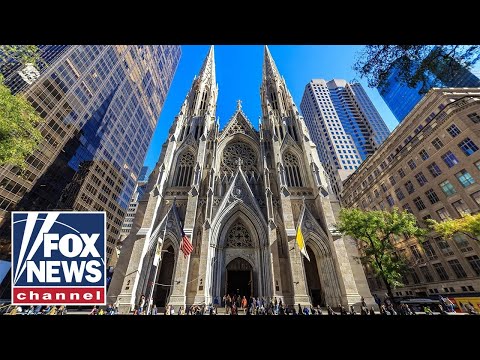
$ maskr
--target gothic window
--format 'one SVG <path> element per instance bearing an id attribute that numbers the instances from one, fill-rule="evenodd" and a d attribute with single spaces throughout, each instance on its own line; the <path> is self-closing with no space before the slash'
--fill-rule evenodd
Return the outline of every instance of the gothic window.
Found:
<path id="1" fill-rule="evenodd" d="M 174 186 L 185 187 L 190 186 L 194 170 L 194 155 L 190 152 L 187 151 L 180 156 L 177 166 L 177 169 L 174 180 Z"/>
<path id="2" fill-rule="evenodd" d="M 240 158 L 242 161 L 242 171 L 250 173 L 252 171 L 257 172 L 256 166 L 257 158 L 256 154 L 250 146 L 245 143 L 238 142 L 234 143 L 231 143 L 226 146 L 223 153 L 223 157 L 221 166 L 221 170 L 227 172 L 235 172 L 238 166 L 238 159 Z"/>
<path id="3" fill-rule="evenodd" d="M 278 105 L 276 95 L 274 91 L 273 91 L 269 94 L 271 95 L 272 107 L 274 110 L 278 110 Z"/>
<path id="4" fill-rule="evenodd" d="M 246 248 L 250 248 L 254 247 L 253 242 L 249 232 L 242 223 L 238 222 L 239 223 L 234 224 L 230 230 L 227 236 L 226 243 L 226 247 Z"/>
<path id="5" fill-rule="evenodd" d="M 284 155 L 284 164 L 287 182 L 287 186 L 292 187 L 299 187 L 303 186 L 302 179 L 300 174 L 300 170 L 298 159 L 291 153 L 289 152 Z"/>

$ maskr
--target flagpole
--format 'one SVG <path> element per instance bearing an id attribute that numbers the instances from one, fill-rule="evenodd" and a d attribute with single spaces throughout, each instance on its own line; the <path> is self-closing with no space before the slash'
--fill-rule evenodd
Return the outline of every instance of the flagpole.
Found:
<path id="1" fill-rule="evenodd" d="M 147 314 L 151 314 L 152 309 L 152 301 L 157 279 L 158 271 L 160 267 L 160 261 L 159 262 L 156 267 L 155 271 L 152 285 L 148 303 L 148 309 Z M 163 239 L 162 237 L 162 242 L 166 242 L 165 241 L 167 226 L 167 222 L 165 221 L 164 228 Z M 161 251 L 160 253 L 160 259 L 161 261 Z M 157 247 L 158 245 L 158 240 L 156 245 Z M 154 257 L 155 255 L 156 257 L 156 251 L 155 253 Z M 164 217 L 166 218 L 165 219 L 168 217 Z"/>

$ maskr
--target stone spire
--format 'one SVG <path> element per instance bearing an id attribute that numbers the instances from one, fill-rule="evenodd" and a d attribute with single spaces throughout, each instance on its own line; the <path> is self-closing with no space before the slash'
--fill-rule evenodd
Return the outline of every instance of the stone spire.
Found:
<path id="1" fill-rule="evenodd" d="M 267 45 L 265 45 L 264 48 L 264 52 L 263 73 L 263 81 L 265 81 L 269 79 L 279 79 L 281 78 L 278 70 Z"/>
<path id="2" fill-rule="evenodd" d="M 209 82 L 211 86 L 216 84 L 215 64 L 214 53 L 214 47 L 212 44 L 211 46 L 200 71 L 199 76 L 198 78 L 202 81 Z"/>

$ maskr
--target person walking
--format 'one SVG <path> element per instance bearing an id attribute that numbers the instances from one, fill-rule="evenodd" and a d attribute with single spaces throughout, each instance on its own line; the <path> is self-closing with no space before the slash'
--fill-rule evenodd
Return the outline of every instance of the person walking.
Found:
<path id="1" fill-rule="evenodd" d="M 241 306 L 245 315 L 247 307 L 248 303 L 247 305 L 247 300 L 245 296 L 244 295 L 241 301 Z"/>
<path id="2" fill-rule="evenodd" d="M 144 294 L 142 294 L 139 301 L 138 306 L 138 315 L 143 315 L 143 312 L 145 304 L 145 298 Z"/>

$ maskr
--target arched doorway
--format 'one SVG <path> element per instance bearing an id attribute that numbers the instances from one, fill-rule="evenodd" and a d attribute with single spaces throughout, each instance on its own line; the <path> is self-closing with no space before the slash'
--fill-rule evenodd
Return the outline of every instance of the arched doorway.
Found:
<path id="1" fill-rule="evenodd" d="M 310 296 L 313 307 L 319 305 L 321 306 L 325 306 L 325 300 L 322 295 L 322 291 L 319 273 L 317 263 L 317 259 L 314 253 L 311 248 L 307 244 L 307 253 L 311 261 L 307 261 L 306 257 L 303 257 L 305 273 L 306 274 L 307 286 L 308 292 Z"/>
<path id="2" fill-rule="evenodd" d="M 253 295 L 253 271 L 252 267 L 249 262 L 242 258 L 238 257 L 230 262 L 227 266 L 226 270 L 226 293 L 232 295 L 246 296 L 248 298 Z"/>
<path id="3" fill-rule="evenodd" d="M 170 294 L 173 277 L 175 261 L 175 253 L 172 245 L 170 245 L 166 251 L 162 251 L 162 258 L 161 265 L 159 273 L 157 280 L 156 290 L 154 294 L 154 304 L 158 307 L 165 307 L 168 297 Z"/>

